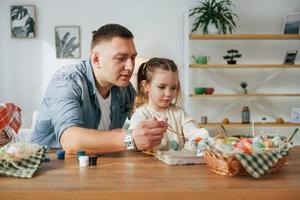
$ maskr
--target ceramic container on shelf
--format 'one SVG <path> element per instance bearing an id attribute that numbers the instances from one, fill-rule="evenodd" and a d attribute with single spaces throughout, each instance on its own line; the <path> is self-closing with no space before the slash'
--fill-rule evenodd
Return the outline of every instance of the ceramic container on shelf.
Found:
<path id="1" fill-rule="evenodd" d="M 206 56 L 200 55 L 197 56 L 193 55 L 192 57 L 196 64 L 207 64 L 210 60 L 210 56 Z"/>
<path id="2" fill-rule="evenodd" d="M 216 26 L 214 23 L 209 23 L 207 27 L 208 34 L 220 34 L 221 32 Z"/>
<path id="3" fill-rule="evenodd" d="M 195 87 L 194 90 L 195 94 L 204 94 L 205 90 L 205 88 L 203 87 Z"/>
<path id="4" fill-rule="evenodd" d="M 205 94 L 213 94 L 214 90 L 214 88 L 205 88 Z"/>

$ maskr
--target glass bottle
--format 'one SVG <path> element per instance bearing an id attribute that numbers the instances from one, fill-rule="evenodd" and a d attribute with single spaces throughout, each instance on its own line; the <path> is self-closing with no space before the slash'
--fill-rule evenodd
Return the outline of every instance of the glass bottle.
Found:
<path id="1" fill-rule="evenodd" d="M 244 106 L 242 110 L 242 122 L 243 124 L 247 124 L 250 123 L 250 111 L 248 106 Z"/>

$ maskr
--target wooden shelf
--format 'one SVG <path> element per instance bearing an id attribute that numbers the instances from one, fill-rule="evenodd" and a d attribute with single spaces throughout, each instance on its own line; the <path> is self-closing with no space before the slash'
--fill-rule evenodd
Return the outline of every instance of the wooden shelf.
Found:
<path id="1" fill-rule="evenodd" d="M 190 94 L 190 97 L 201 97 L 207 98 L 224 97 L 265 97 L 269 96 L 274 97 L 300 97 L 300 93 L 276 93 L 278 94 L 270 93 L 257 93 L 239 94 L 235 94 L 226 93 L 222 94 L 210 94 L 212 95 L 204 94 Z"/>
<path id="2" fill-rule="evenodd" d="M 300 38 L 300 34 L 204 34 L 206 35 L 198 34 L 190 34 L 189 36 L 190 40 L 299 40 Z"/>
<path id="3" fill-rule="evenodd" d="M 185 48 L 185 76 L 187 80 L 184 89 L 189 92 L 193 86 L 190 83 L 190 77 L 191 69 L 223 69 L 258 69 L 256 70 L 263 69 L 288 69 L 290 73 L 293 73 L 300 68 L 300 63 L 295 64 L 269 63 L 250 63 L 229 65 L 223 60 L 224 64 L 220 63 L 212 64 L 194 64 L 190 63 L 190 47 L 194 40 L 201 40 L 197 44 L 206 44 L 206 42 L 210 43 L 210 40 L 215 40 L 216 44 L 222 40 L 226 42 L 230 40 L 234 42 L 235 41 L 245 40 L 246 43 L 251 42 L 261 42 L 264 40 L 268 40 L 267 42 L 275 41 L 284 44 L 283 40 L 289 40 L 289 45 L 300 40 L 300 34 L 190 34 L 184 38 Z M 279 98 L 289 98 L 293 101 L 298 101 L 299 98 L 295 99 L 295 97 L 300 97 L 300 91 L 285 91 L 279 90 L 277 94 L 276 91 L 264 91 L 257 93 L 251 93 L 245 94 L 227 91 L 227 93 L 220 93 L 223 91 L 215 91 L 215 93 L 210 95 L 204 94 L 193 94 L 185 93 L 185 105 L 188 113 L 190 111 L 189 106 L 190 108 L 189 101 L 193 98 L 198 98 L 201 100 L 213 100 L 207 98 L 215 98 L 216 101 L 231 97 L 233 101 L 248 100 L 239 98 L 264 98 L 262 97 L 270 98 L 274 97 Z M 255 123 L 255 127 L 300 127 L 300 123 L 274 123 L 269 122 L 267 123 Z M 251 128 L 251 124 L 244 124 L 235 122 L 228 124 L 222 124 L 226 127 L 241 128 Z M 210 127 L 217 128 L 223 123 L 210 123 L 206 124 L 198 124 L 202 127 Z M 271 74 L 265 77 L 261 83 L 274 77 L 276 77 Z M 185 32 L 186 34 L 189 30 L 189 26 L 186 26 L 187 30 Z M 229 107 L 225 106 L 224 110 Z M 294 68 L 296 70 L 289 70 Z"/>
<path id="4" fill-rule="evenodd" d="M 199 127 L 210 128 L 217 128 L 221 126 L 219 125 L 223 125 L 226 128 L 251 128 L 252 124 L 244 124 L 236 122 L 233 122 L 228 124 L 218 123 L 209 123 L 205 124 L 199 123 L 198 124 Z M 283 123 L 269 122 L 266 123 L 258 122 L 254 124 L 254 127 L 300 127 L 300 123 L 293 123 L 287 122 Z"/>
<path id="5" fill-rule="evenodd" d="M 246 68 L 244 69 L 251 68 L 300 68 L 300 64 L 236 64 L 232 65 L 224 64 L 190 64 L 190 68 L 204 68 L 202 69 L 210 68 L 228 68 L 239 69 Z"/>

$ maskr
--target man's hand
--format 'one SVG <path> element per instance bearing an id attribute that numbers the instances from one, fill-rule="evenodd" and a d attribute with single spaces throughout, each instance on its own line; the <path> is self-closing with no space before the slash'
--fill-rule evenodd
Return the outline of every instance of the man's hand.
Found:
<path id="1" fill-rule="evenodd" d="M 145 150 L 156 146 L 159 145 L 162 139 L 163 138 L 168 126 L 168 123 L 164 120 L 161 121 L 156 119 L 149 119 L 151 120 L 144 121 L 140 123 L 137 127 L 133 129 L 132 134 L 133 137 L 136 145 L 139 150 Z"/>

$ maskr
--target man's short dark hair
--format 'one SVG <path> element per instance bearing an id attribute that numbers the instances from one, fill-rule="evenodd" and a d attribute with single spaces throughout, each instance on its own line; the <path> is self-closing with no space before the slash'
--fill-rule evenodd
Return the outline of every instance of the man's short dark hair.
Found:
<path id="1" fill-rule="evenodd" d="M 91 45 L 91 49 L 93 49 L 99 42 L 104 41 L 108 41 L 114 38 L 115 37 L 119 37 L 129 39 L 135 38 L 134 37 L 132 33 L 132 32 L 125 27 L 121 25 L 117 24 L 106 24 L 98 29 L 97 31 L 92 31 L 93 35 Z"/>

